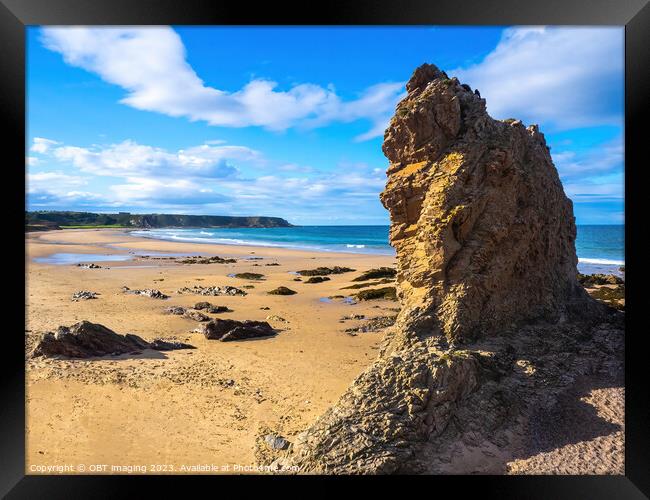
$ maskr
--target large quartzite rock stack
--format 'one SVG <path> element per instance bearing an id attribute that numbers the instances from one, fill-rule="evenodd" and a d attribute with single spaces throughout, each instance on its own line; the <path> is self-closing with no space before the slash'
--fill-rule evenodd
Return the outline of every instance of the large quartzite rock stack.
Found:
<path id="1" fill-rule="evenodd" d="M 400 102 L 385 134 L 383 150 L 390 162 L 387 185 L 380 198 L 391 217 L 390 240 L 398 255 L 397 289 L 402 308 L 395 325 L 385 339 L 379 358 L 353 382 L 341 399 L 300 436 L 280 463 L 298 464 L 303 472 L 346 473 L 386 473 L 418 470 L 417 455 L 423 453 L 423 442 L 439 451 L 464 435 L 495 437 L 512 416 L 543 391 L 537 387 L 535 360 L 544 363 L 545 379 L 539 379 L 540 387 L 554 387 L 556 393 L 603 357 L 599 348 L 581 348 L 575 339 L 611 341 L 612 334 L 584 332 L 603 317 L 603 308 L 589 297 L 577 281 L 576 230 L 571 201 L 566 197 L 543 135 L 535 125 L 526 127 L 518 120 L 497 121 L 488 115 L 484 98 L 431 64 L 418 67 L 406 86 L 408 95 Z M 575 330 L 576 318 L 591 320 Z M 453 419 L 456 438 L 448 428 Z"/>
<path id="2" fill-rule="evenodd" d="M 554 321 L 579 310 L 587 295 L 577 281 L 576 230 L 571 201 L 566 197 L 543 135 L 534 124 L 526 128 L 519 120 L 494 121 L 487 113 L 485 99 L 432 65 L 422 65 L 407 84 L 408 95 L 399 104 L 385 135 L 383 150 L 390 162 L 387 186 L 380 198 L 391 216 L 390 242 L 397 250 L 399 288 L 403 304 L 402 319 L 424 334 L 442 332 L 449 341 L 461 341 L 502 332 L 527 320 L 542 319 Z"/>

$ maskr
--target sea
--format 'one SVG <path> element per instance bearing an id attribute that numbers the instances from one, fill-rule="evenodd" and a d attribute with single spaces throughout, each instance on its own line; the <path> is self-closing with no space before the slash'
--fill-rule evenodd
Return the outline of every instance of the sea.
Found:
<path id="1" fill-rule="evenodd" d="M 184 242 L 236 245 L 247 245 L 333 252 L 344 252 L 368 254 L 395 255 L 395 251 L 388 243 L 389 226 L 385 225 L 360 226 L 303 226 L 268 228 L 170 228 L 132 231 L 132 235 L 155 239 Z M 577 225 L 576 251 L 579 259 L 578 270 L 585 274 L 601 273 L 622 274 L 620 267 L 624 265 L 624 225 Z"/>

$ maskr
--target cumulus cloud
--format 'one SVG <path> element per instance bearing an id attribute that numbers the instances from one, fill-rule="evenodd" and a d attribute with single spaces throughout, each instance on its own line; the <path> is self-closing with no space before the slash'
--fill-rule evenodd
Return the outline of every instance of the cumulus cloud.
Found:
<path id="1" fill-rule="evenodd" d="M 58 161 L 69 163 L 84 172 L 106 176 L 152 175 L 167 176 L 179 176 L 220 178 L 236 174 L 236 168 L 229 163 L 233 161 L 263 162 L 260 152 L 241 146 L 222 145 L 214 146 L 206 144 L 171 152 L 165 149 L 140 144 L 129 139 L 120 143 L 104 146 L 84 147 L 61 145 L 50 148 L 47 153 Z"/>
<path id="2" fill-rule="evenodd" d="M 49 189 L 62 190 L 70 189 L 87 184 L 87 180 L 83 177 L 68 175 L 59 171 L 52 172 L 28 173 L 26 177 L 26 185 L 28 192 L 41 191 Z"/>
<path id="3" fill-rule="evenodd" d="M 561 151 L 552 155 L 555 164 L 560 174 L 564 178 L 583 177 L 589 175 L 601 175 L 612 171 L 623 172 L 624 160 L 624 146 L 622 137 L 618 137 L 613 140 L 600 145 L 598 147 L 579 152 L 569 150 L 565 151 Z"/>
<path id="4" fill-rule="evenodd" d="M 26 175 L 26 193 L 29 204 L 36 207 L 44 208 L 52 206 L 66 206 L 71 204 L 81 206 L 85 206 L 89 203 L 95 203 L 103 198 L 100 194 L 80 190 L 81 187 L 88 184 L 88 180 L 84 177 L 67 174 L 61 171 L 48 171 L 35 173 L 28 172 Z"/>
<path id="5" fill-rule="evenodd" d="M 68 145 L 58 142 L 40 157 L 44 166 L 53 162 L 64 168 L 74 168 L 102 187 L 100 194 L 78 189 L 87 182 L 87 178 L 59 171 L 28 173 L 29 204 L 36 207 L 59 207 L 69 209 L 75 206 L 98 209 L 137 209 L 186 213 L 270 214 L 294 220 L 307 220 L 313 216 L 331 212 L 332 220 L 353 221 L 357 218 L 372 219 L 376 211 L 377 221 L 385 219 L 385 212 L 379 203 L 377 195 L 385 183 L 384 170 L 361 163 L 345 163 L 330 171 L 323 171 L 309 166 L 272 162 L 261 153 L 242 146 L 228 145 L 218 141 L 218 145 L 202 144 L 175 151 L 171 151 L 127 140 L 121 143 L 88 147 Z M 243 163 L 256 167 L 265 166 L 265 175 L 247 176 L 236 166 Z M 359 210 L 360 203 L 371 204 L 371 209 Z M 332 204 L 336 205 L 336 214 L 331 211 Z"/>
<path id="6" fill-rule="evenodd" d="M 35 137 L 33 140 L 33 143 L 30 149 L 33 152 L 42 154 L 47 153 L 50 148 L 59 142 L 48 139 L 39 137 Z"/>
<path id="7" fill-rule="evenodd" d="M 237 91 L 229 92 L 206 85 L 186 60 L 186 51 L 180 36 L 170 27 L 49 27 L 42 30 L 42 41 L 47 48 L 62 55 L 66 63 L 97 74 L 105 81 L 122 87 L 128 93 L 120 102 L 137 109 L 157 112 L 172 116 L 204 121 L 211 125 L 231 127 L 259 126 L 271 130 L 279 131 L 308 122 L 312 125 L 322 126 L 335 121 L 370 120 L 373 129 L 360 138 L 366 139 L 381 135 L 388 115 L 393 109 L 402 91 L 403 83 L 389 83 L 371 87 L 356 100 L 343 102 L 332 89 L 309 83 L 298 84 L 287 90 L 279 90 L 276 82 L 265 79 L 254 79 Z"/>
<path id="8" fill-rule="evenodd" d="M 624 33 L 621 27 L 517 27 L 506 29 L 496 48 L 479 63 L 468 67 L 455 69 L 448 72 L 481 92 L 482 97 L 486 98 L 489 112 L 493 116 L 500 119 L 516 117 L 530 123 L 542 123 L 561 129 L 609 124 L 622 125 L 623 115 Z"/>
<path id="9" fill-rule="evenodd" d="M 577 203 L 585 203 L 597 201 L 621 201 L 624 197 L 624 152 L 623 137 L 619 136 L 614 139 L 590 148 L 582 150 L 564 150 L 552 155 L 557 168 L 564 185 L 565 192 Z"/>
<path id="10" fill-rule="evenodd" d="M 172 179 L 168 178 L 158 179 L 143 177 L 128 177 L 125 184 L 112 185 L 110 189 L 113 193 L 114 201 L 124 204 L 139 204 L 144 201 L 148 203 L 156 202 L 168 205 L 190 204 L 194 205 L 220 203 L 230 200 L 230 197 L 216 192 L 203 184 L 190 179 Z"/>

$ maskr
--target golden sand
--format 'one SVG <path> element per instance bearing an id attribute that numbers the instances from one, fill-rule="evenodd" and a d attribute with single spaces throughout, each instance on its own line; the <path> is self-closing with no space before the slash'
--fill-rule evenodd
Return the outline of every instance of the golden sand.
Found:
<path id="1" fill-rule="evenodd" d="M 143 466 L 146 472 L 197 473 L 182 467 L 210 464 L 224 472 L 238 472 L 237 467 L 257 466 L 253 453 L 255 440 L 268 427 L 289 438 L 303 429 L 337 400 L 350 383 L 374 358 L 382 333 L 372 332 L 351 336 L 343 330 L 361 323 L 341 320 L 344 315 L 361 314 L 371 317 L 395 314 L 396 302 L 372 301 L 349 305 L 337 299 L 325 304 L 319 298 L 350 293 L 341 289 L 362 271 L 375 267 L 395 265 L 393 257 L 309 252 L 285 249 L 167 242 L 134 237 L 119 229 L 54 231 L 27 234 L 27 308 L 26 343 L 29 351 L 39 333 L 84 320 L 100 323 L 121 334 L 134 333 L 148 340 L 159 337 L 191 343 L 197 349 L 79 360 L 36 359 L 27 361 L 27 428 L 26 473 L 47 473 L 47 466 L 74 465 L 84 465 L 85 472 L 124 473 L 126 466 Z M 213 317 L 262 320 L 273 314 L 287 321 L 268 320 L 280 332 L 276 337 L 228 343 L 205 339 L 201 334 L 190 332 L 200 324 L 182 317 L 164 314 L 162 309 L 174 305 L 189 307 L 202 300 L 229 307 L 234 311 Z M 131 251 L 142 255 L 151 252 L 196 253 L 238 258 L 235 264 L 181 264 L 171 261 L 143 259 L 121 262 L 98 262 L 102 269 L 86 269 L 75 266 L 36 263 L 31 259 L 62 252 L 97 254 L 125 253 Z M 175 293 L 179 288 L 196 285 L 253 285 L 247 296 L 208 297 Z M 358 272 L 330 276 L 331 280 L 317 284 L 296 283 L 290 271 L 335 265 L 355 268 Z M 123 293 L 121 287 L 158 289 L 172 297 L 166 301 Z M 81 289 L 100 293 L 97 300 L 73 302 L 70 296 Z M 267 279 L 259 283 L 226 276 L 241 272 L 263 273 Z M 292 296 L 275 296 L 265 293 L 283 284 L 299 293 Z"/>

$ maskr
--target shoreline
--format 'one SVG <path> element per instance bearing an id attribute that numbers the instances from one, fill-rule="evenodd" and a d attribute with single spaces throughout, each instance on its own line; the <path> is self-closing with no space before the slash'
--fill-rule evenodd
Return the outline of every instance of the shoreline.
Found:
<path id="1" fill-rule="evenodd" d="M 366 252 L 356 251 L 353 247 L 349 251 L 331 250 L 320 248 L 311 248 L 293 247 L 289 245 L 278 245 L 223 243 L 178 240 L 154 237 L 148 237 L 131 233 L 144 231 L 137 228 L 84 228 L 82 229 L 70 229 L 26 232 L 26 241 L 40 242 L 52 245 L 74 246 L 78 244 L 70 241 L 57 241 L 51 237 L 58 235 L 97 233 L 110 234 L 119 233 L 129 238 L 125 241 L 114 244 L 93 243 L 94 247 L 106 249 L 108 255 L 121 251 L 130 254 L 139 254 L 147 251 L 174 254 L 190 252 L 186 255 L 200 255 L 201 249 L 205 253 L 213 253 L 229 257 L 235 257 L 247 254 L 269 255 L 279 252 L 288 255 L 318 254 L 325 258 L 346 258 L 351 256 L 372 258 L 377 257 L 395 259 L 395 254 L 375 252 Z M 583 274 L 612 274 L 623 278 L 625 274 L 620 271 L 620 267 L 625 266 L 625 261 L 616 261 L 612 259 L 594 258 L 578 258 L 578 271 Z M 132 241 L 133 245 L 129 247 L 128 241 Z M 99 253 L 93 251 L 80 253 Z M 158 246 L 167 247 L 167 251 Z M 122 261 L 123 265 L 129 261 Z"/>

